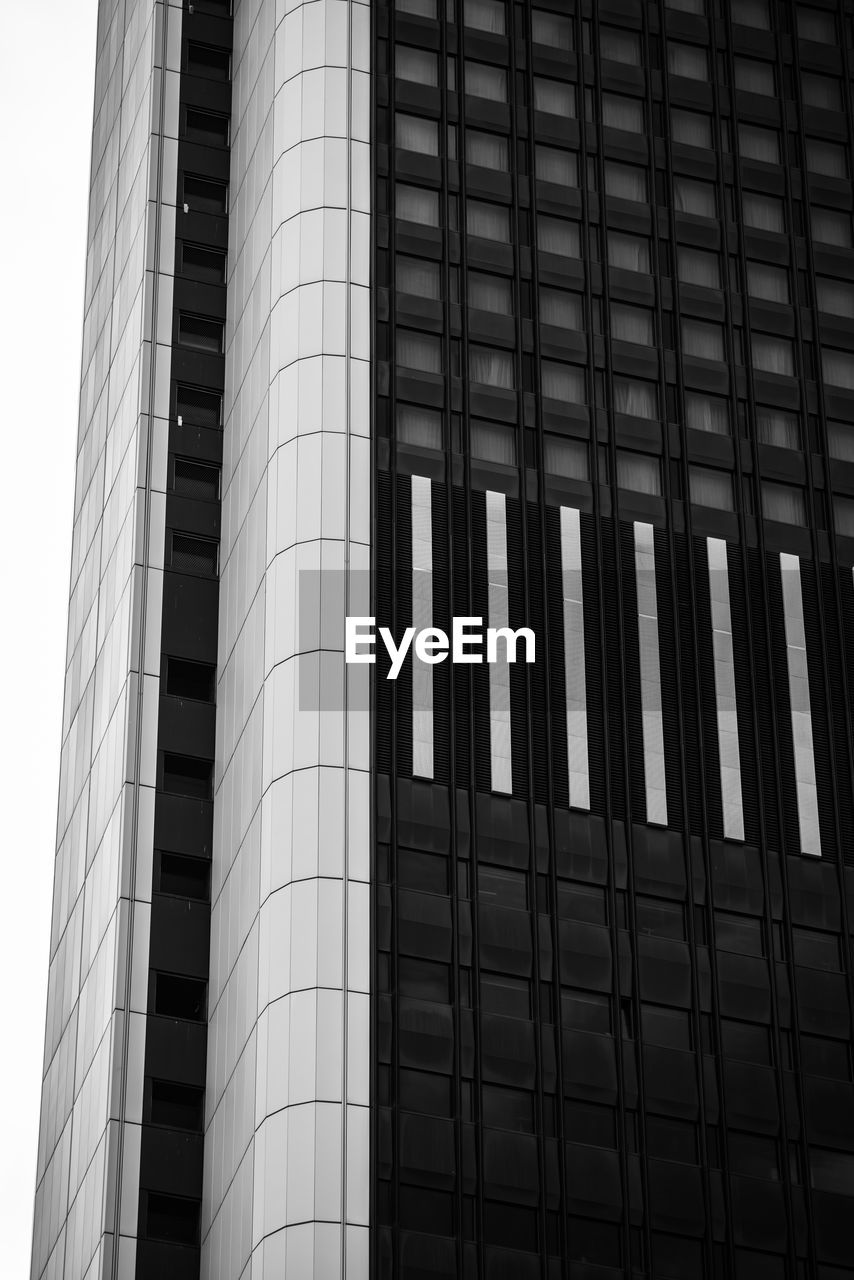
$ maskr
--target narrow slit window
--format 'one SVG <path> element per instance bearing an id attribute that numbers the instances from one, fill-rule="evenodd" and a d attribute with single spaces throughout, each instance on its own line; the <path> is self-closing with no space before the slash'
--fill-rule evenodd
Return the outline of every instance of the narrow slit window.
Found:
<path id="1" fill-rule="evenodd" d="M 433 626 L 432 486 L 429 478 L 413 475 L 411 481 L 412 595 L 412 624 L 418 633 Z M 413 728 L 413 773 L 417 776 L 431 779 L 434 775 L 433 737 L 433 666 L 413 655 L 412 676 Z"/>
<path id="2" fill-rule="evenodd" d="M 668 819 L 664 747 L 661 674 L 659 647 L 657 597 L 655 568 L 654 529 L 650 523 L 634 522 L 634 531 L 642 721 L 642 733 L 647 822 L 654 825 L 666 826 Z"/>
<path id="3" fill-rule="evenodd" d="M 799 558 L 789 553 L 780 553 L 780 558 L 792 734 L 794 753 L 796 793 L 801 849 L 803 853 L 820 856 L 821 848 L 810 697 L 808 664 Z"/>
<path id="4" fill-rule="evenodd" d="M 563 591 L 563 609 L 569 802 L 571 807 L 589 810 L 590 800 L 584 625 L 584 611 L 581 548 L 580 515 L 578 510 L 562 506 L 560 510 L 561 560 Z"/>
<path id="5" fill-rule="evenodd" d="M 512 794 L 511 716 L 510 695 L 510 668 L 505 659 L 488 664 L 489 680 L 490 750 L 491 762 L 491 785 L 493 791 Z M 486 492 L 488 615 L 488 627 L 496 628 L 509 628 L 509 604 L 507 558 L 506 505 L 505 495 L 490 490 Z"/>
<path id="6" fill-rule="evenodd" d="M 709 537 L 707 541 L 707 552 L 710 594 L 716 711 L 724 838 L 737 840 L 744 840 L 744 826 L 733 642 L 728 570 L 727 545 L 723 539 Z"/>

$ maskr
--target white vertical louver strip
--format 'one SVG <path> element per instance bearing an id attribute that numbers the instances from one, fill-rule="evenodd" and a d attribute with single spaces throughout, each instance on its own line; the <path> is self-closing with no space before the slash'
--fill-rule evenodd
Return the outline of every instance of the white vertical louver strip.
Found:
<path id="1" fill-rule="evenodd" d="M 709 536 L 707 541 L 716 707 L 724 838 L 744 840 L 744 824 L 741 774 L 728 570 L 727 546 L 725 540 Z"/>
<path id="2" fill-rule="evenodd" d="M 488 626 L 492 628 L 509 627 L 506 519 L 506 502 L 503 494 L 487 490 L 486 497 L 488 604 Z M 512 793 L 511 727 L 510 702 L 510 668 L 505 660 L 489 664 L 491 785 L 493 791 Z"/>
<path id="3" fill-rule="evenodd" d="M 590 809 L 590 789 L 586 687 L 583 586 L 579 510 L 561 506 L 560 516 L 566 703 L 569 802 L 572 808 Z"/>
<path id="4" fill-rule="evenodd" d="M 431 480 L 414 474 L 411 479 L 412 585 L 412 623 L 417 633 L 433 626 L 432 571 L 433 570 Z M 412 754 L 414 775 L 425 778 L 434 778 L 433 741 L 433 667 L 419 659 L 413 652 L 412 663 L 412 691 L 413 731 Z"/>
<path id="5" fill-rule="evenodd" d="M 667 807 L 659 646 L 653 526 L 643 522 L 634 522 L 634 530 L 642 717 L 645 785 L 647 821 L 652 824 L 667 826 Z"/>
<path id="6" fill-rule="evenodd" d="M 797 804 L 801 849 L 803 853 L 821 856 L 821 850 L 808 671 L 799 558 L 792 554 L 780 553 L 780 563 L 784 612 L 787 661 L 794 753 Z"/>

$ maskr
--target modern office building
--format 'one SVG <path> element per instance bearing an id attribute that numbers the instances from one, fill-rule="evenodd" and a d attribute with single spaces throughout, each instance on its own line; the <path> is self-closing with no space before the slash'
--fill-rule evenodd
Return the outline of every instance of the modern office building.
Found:
<path id="1" fill-rule="evenodd" d="M 57 851 L 32 1280 L 281 1280 L 660 1280 L 841 1280 L 854 1274 L 854 1083 L 851 1035 L 854 909 L 854 307 L 853 0 L 233 0 L 101 0 Z M 374 668 L 344 663 L 343 617 L 368 614 L 396 636 L 465 617 L 536 634 L 535 662 L 430 665 L 409 657 L 395 681 L 381 646 Z"/>

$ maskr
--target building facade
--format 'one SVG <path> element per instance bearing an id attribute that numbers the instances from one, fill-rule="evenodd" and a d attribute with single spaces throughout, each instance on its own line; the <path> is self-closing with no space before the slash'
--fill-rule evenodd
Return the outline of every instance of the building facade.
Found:
<path id="1" fill-rule="evenodd" d="M 32 1277 L 281 1277 L 843 1280 L 853 1269 L 854 1087 L 851 1038 L 854 847 L 854 255 L 850 0 L 797 5 L 789 0 L 234 0 L 101 0 L 57 852 Z M 344 662 L 343 617 L 369 614 L 396 636 L 465 617 L 536 634 L 536 661 L 431 665 L 409 657 L 395 681 L 381 647 L 374 668 Z"/>

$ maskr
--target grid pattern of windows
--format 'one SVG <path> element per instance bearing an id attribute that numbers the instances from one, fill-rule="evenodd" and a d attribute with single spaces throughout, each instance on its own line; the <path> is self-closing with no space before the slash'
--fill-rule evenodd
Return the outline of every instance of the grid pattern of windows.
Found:
<path id="1" fill-rule="evenodd" d="M 500 786 L 494 775 L 492 673 L 436 667 L 433 783 L 414 776 L 411 683 L 376 681 L 376 1077 L 375 1254 L 378 1275 L 569 1275 L 690 1277 L 831 1275 L 854 1264 L 842 1185 L 854 1130 L 831 1142 L 832 1109 L 854 1085 L 848 1037 L 851 988 L 847 878 L 854 874 L 854 468 L 854 358 L 849 75 L 851 22 L 841 5 L 793 6 L 762 0 L 538 7 L 508 3 L 377 12 L 377 64 L 387 68 L 400 44 L 437 52 L 440 80 L 408 93 L 399 110 L 440 125 L 438 157 L 395 148 L 397 107 L 378 76 L 375 514 L 378 532 L 377 620 L 409 626 L 410 534 L 398 531 L 417 474 L 433 478 L 433 617 L 489 616 L 491 518 L 500 495 L 506 544 L 506 624 L 536 631 L 539 661 L 506 673 L 508 755 Z M 809 699 L 814 770 L 809 850 L 802 837 L 804 697 Z M 401 333 L 420 332 L 440 354 L 428 370 L 394 361 Z M 428 317 L 418 291 L 400 286 L 413 258 L 440 270 Z M 792 622 L 782 558 L 797 558 L 803 612 Z M 438 211 L 416 225 L 397 198 L 405 184 Z M 416 461 L 409 421 L 427 411 L 437 424 Z M 782 1138 L 790 1104 L 802 1125 Z"/>

